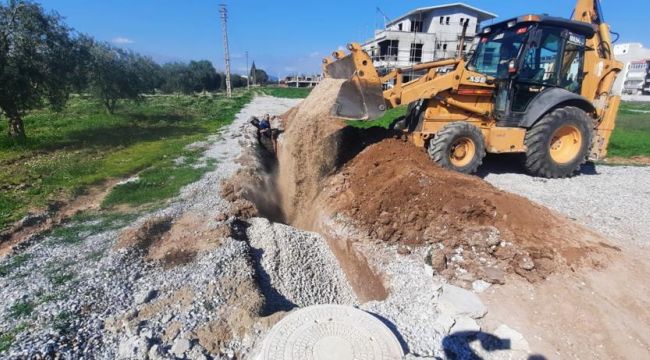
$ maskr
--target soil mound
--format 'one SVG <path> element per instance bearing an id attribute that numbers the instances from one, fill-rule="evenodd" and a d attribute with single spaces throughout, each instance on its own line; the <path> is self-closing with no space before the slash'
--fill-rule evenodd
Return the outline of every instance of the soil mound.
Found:
<path id="1" fill-rule="evenodd" d="M 331 79 L 324 79 L 298 107 L 284 115 L 285 131 L 281 138 L 278 153 L 279 169 L 277 182 L 286 219 L 288 223 L 307 229 L 312 230 L 317 208 L 313 202 L 320 192 L 322 180 L 336 168 L 337 154 L 341 147 L 339 130 L 346 126 L 343 121 L 329 117 L 330 110 L 335 104 L 336 97 L 345 80 Z"/>
<path id="2" fill-rule="evenodd" d="M 603 249 L 596 235 L 545 208 L 516 195 L 500 191 L 479 178 L 445 170 L 434 164 L 422 150 L 396 139 L 386 139 L 365 149 L 330 179 L 321 198 L 333 214 L 344 214 L 366 233 L 369 238 L 409 245 L 436 244 L 429 260 L 436 270 L 454 279 L 472 281 L 478 278 L 491 282 L 502 283 L 506 272 L 515 272 L 532 281 L 544 278 L 561 265 L 573 266 L 593 259 L 589 256 Z"/>

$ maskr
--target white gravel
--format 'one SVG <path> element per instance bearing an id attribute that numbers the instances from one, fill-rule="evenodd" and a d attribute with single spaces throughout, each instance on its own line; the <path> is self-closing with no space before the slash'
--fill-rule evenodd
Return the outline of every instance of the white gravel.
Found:
<path id="1" fill-rule="evenodd" d="M 564 179 L 544 179 L 516 173 L 490 173 L 484 179 L 503 190 L 518 194 L 561 213 L 605 235 L 619 244 L 650 247 L 650 191 L 650 167 L 614 166 L 596 165 L 595 173 L 587 172 L 575 177 Z"/>
<path id="2" fill-rule="evenodd" d="M 353 305 L 357 303 L 356 297 L 337 261 L 324 238 L 316 233 L 302 231 L 287 225 L 272 223 L 263 218 L 254 218 L 249 221 L 251 225 L 247 230 L 249 241 L 253 254 L 260 266 L 258 273 L 267 302 L 272 308 L 266 310 L 273 312 L 280 310 L 288 310 L 295 306 L 303 307 L 321 304 L 340 304 Z"/>

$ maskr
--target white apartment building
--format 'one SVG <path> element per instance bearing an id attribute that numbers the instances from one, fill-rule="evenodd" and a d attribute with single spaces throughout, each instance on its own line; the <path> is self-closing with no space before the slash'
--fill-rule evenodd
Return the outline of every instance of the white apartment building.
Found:
<path id="1" fill-rule="evenodd" d="M 638 43 L 627 43 L 614 45 L 614 54 L 616 59 L 624 63 L 623 69 L 617 78 L 613 90 L 615 95 L 628 94 L 639 95 L 645 93 L 650 95 L 650 75 L 648 66 L 650 66 L 650 49 L 644 48 L 642 44 Z"/>
<path id="2" fill-rule="evenodd" d="M 473 40 L 479 29 L 482 22 L 497 18 L 495 14 L 461 3 L 452 3 L 415 9 L 387 23 L 385 28 L 375 32 L 374 38 L 363 44 L 363 48 L 371 55 L 376 66 L 380 71 L 397 67 L 408 67 L 414 64 L 441 59 L 457 57 L 459 51 L 467 51 L 471 46 Z M 460 50 L 460 40 L 464 22 L 468 22 L 465 45 Z"/>

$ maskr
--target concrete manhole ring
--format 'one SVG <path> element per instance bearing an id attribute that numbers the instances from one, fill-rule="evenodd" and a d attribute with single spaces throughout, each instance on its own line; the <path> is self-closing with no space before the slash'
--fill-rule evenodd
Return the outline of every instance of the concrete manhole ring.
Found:
<path id="1" fill-rule="evenodd" d="M 264 340 L 258 359 L 265 360 L 356 360 L 403 359 L 402 347 L 395 336 L 380 320 L 365 312 L 352 307 L 336 305 L 317 305 L 300 309 L 291 313 L 275 325 Z"/>

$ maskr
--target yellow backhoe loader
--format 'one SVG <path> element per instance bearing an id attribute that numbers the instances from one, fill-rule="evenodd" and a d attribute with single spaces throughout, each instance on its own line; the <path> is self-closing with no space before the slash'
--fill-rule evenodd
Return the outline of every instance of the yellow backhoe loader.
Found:
<path id="1" fill-rule="evenodd" d="M 346 79 L 331 115 L 352 120 L 374 120 L 390 108 L 408 104 L 408 116 L 394 127 L 407 133 L 414 145 L 427 149 L 432 159 L 443 167 L 466 173 L 476 172 L 486 153 L 525 153 L 525 167 L 533 175 L 551 178 L 567 177 L 575 173 L 585 161 L 604 158 L 615 123 L 620 97 L 612 95 L 611 89 L 622 64 L 614 59 L 610 29 L 604 21 L 599 0 L 578 0 L 572 19 L 538 15 L 525 15 L 482 28 L 473 52 L 467 57 L 418 64 L 408 69 L 394 69 L 383 76 L 379 75 L 370 57 L 358 44 L 349 44 L 349 54 L 339 50 L 323 61 L 326 77 Z M 425 72 L 421 77 L 405 82 L 404 74 L 415 71 Z"/>

